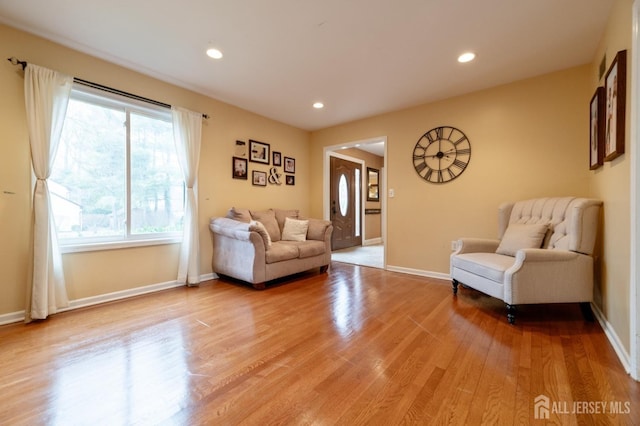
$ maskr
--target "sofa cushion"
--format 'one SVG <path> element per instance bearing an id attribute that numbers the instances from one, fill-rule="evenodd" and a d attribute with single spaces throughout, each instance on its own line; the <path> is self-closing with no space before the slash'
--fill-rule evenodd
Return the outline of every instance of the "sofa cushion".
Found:
<path id="1" fill-rule="evenodd" d="M 299 258 L 304 258 L 311 257 L 324 254 L 326 250 L 325 242 L 323 241 L 308 240 L 304 241 L 284 241 L 284 240 L 277 243 L 279 244 L 296 246 L 299 251 Z"/>
<path id="2" fill-rule="evenodd" d="M 518 250 L 526 248 L 540 248 L 549 228 L 548 223 L 527 224 L 511 223 L 506 230 L 498 247 L 496 253 L 510 256 L 514 256 Z"/>
<path id="3" fill-rule="evenodd" d="M 236 220 L 242 222 L 249 223 L 252 219 L 249 209 L 240 209 L 233 207 L 231 207 L 228 212 L 226 216 L 228 218 Z"/>
<path id="4" fill-rule="evenodd" d="M 282 233 L 282 241 L 305 241 L 309 224 L 309 220 L 300 220 L 294 219 L 287 217 L 285 220 L 284 227 Z"/>
<path id="5" fill-rule="evenodd" d="M 252 219 L 261 222 L 264 226 L 269 234 L 272 242 L 276 242 L 280 240 L 281 236 L 280 229 L 276 220 L 275 213 L 271 208 L 267 210 L 259 211 L 255 211 L 251 210 L 250 212 Z"/>
<path id="6" fill-rule="evenodd" d="M 295 219 L 299 219 L 299 210 L 295 209 L 279 209 L 275 208 L 277 209 L 273 209 L 275 214 L 276 220 L 282 233 L 283 227 L 284 229 L 285 220 L 287 217 Z"/>
<path id="7" fill-rule="evenodd" d="M 493 253 L 464 253 L 452 257 L 451 262 L 453 267 L 478 275 L 496 282 L 503 282 L 505 271 L 513 265 L 515 261 L 514 257 Z"/>
<path id="8" fill-rule="evenodd" d="M 299 250 L 297 245 L 291 244 L 287 244 L 282 242 L 278 242 L 272 244 L 271 248 L 265 253 L 266 259 L 266 263 L 269 264 L 292 259 L 295 259 L 299 257 Z"/>
<path id="9" fill-rule="evenodd" d="M 262 223 L 258 221 L 252 220 L 249 224 L 249 231 L 258 232 L 261 236 L 263 240 L 265 246 L 265 250 L 267 250 L 271 247 L 272 243 L 270 236 L 268 232 Z"/>

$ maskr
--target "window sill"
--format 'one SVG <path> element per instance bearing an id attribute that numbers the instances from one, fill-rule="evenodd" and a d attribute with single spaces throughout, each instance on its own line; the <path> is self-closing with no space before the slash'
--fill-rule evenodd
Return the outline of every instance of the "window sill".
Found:
<path id="1" fill-rule="evenodd" d="M 95 251 L 115 250 L 120 249 L 149 246 L 173 244 L 178 244 L 182 242 L 181 237 L 165 237 L 167 238 L 147 239 L 140 239 L 123 241 L 105 242 L 86 243 L 80 244 L 72 244 L 66 245 L 60 244 L 60 251 L 62 254 Z"/>

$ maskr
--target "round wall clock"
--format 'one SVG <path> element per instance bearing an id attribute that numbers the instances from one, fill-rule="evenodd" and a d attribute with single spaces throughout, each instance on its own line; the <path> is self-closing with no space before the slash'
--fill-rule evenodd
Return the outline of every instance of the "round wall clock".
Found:
<path id="1" fill-rule="evenodd" d="M 439 184 L 449 182 L 458 177 L 466 168 L 470 160 L 471 150 L 470 142 L 464 133 L 456 128 L 448 126 L 441 126 L 432 129 L 422 135 L 416 144 L 413 153 L 413 165 L 419 176 L 426 181 Z"/>

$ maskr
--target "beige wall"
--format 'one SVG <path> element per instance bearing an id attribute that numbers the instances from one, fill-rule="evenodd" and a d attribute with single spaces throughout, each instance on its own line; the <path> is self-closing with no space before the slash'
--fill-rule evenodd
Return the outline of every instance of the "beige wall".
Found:
<path id="1" fill-rule="evenodd" d="M 312 133 L 311 158 L 320 158 L 324 146 L 381 136 L 388 136 L 387 157 L 388 187 L 395 189 L 396 197 L 388 200 L 387 265 L 427 272 L 448 273 L 450 241 L 460 236 L 494 237 L 497 229 L 495 210 L 501 201 L 551 195 L 590 196 L 604 201 L 602 227 L 597 249 L 595 302 L 609 323 L 627 354 L 630 349 L 630 258 L 630 156 L 626 154 L 594 171 L 588 171 L 588 104 L 597 86 L 604 83 L 598 76 L 598 67 L 605 52 L 608 67 L 617 51 L 627 49 L 627 77 L 626 152 L 629 152 L 630 92 L 632 29 L 632 0 L 617 0 L 613 7 L 602 42 L 590 64 L 556 73 L 510 84 L 463 96 L 326 129 Z M 410 157 L 413 147 L 422 133 L 438 125 L 452 125 L 464 131 L 472 142 L 472 155 L 470 165 L 463 175 L 449 184 L 435 185 L 422 182 L 411 166 Z M 322 174 L 322 163 L 315 160 L 312 164 L 312 213 L 321 214 L 321 186 L 317 177 Z"/>
<path id="2" fill-rule="evenodd" d="M 0 262 L 3 277 L 0 283 L 0 315 L 24 310 L 25 291 L 29 278 L 29 254 L 31 225 L 30 192 L 31 182 L 30 161 L 23 92 L 23 72 L 3 59 L 12 56 L 75 76 L 160 101 L 209 114 L 211 118 L 203 122 L 199 183 L 199 217 L 201 256 L 201 274 L 210 273 L 211 245 L 207 223 L 211 216 L 224 214 L 230 206 L 260 208 L 275 206 L 300 209 L 306 215 L 309 211 L 309 133 L 262 117 L 185 89 L 154 79 L 0 24 L 0 56 L 4 62 L 0 68 L 0 130 L 0 236 L 4 247 Z M 149 247 L 69 254 L 63 256 L 69 296 L 72 300 L 148 285 L 172 281 L 176 279 L 178 244 Z M 231 179 L 231 166 L 237 138 L 246 142 L 250 138 L 269 143 L 272 149 L 296 159 L 296 186 L 253 187 L 249 181 Z M 249 169 L 267 170 L 267 166 L 249 163 Z"/>
<path id="3" fill-rule="evenodd" d="M 379 188 L 382 188 L 382 177 L 381 172 L 384 165 L 384 158 L 366 151 L 356 148 L 348 148 L 335 151 L 340 154 L 363 160 L 365 163 L 365 168 L 363 172 L 365 175 L 365 185 L 366 183 L 366 175 L 367 171 L 366 167 L 371 167 L 380 171 L 379 178 Z M 376 239 L 382 237 L 381 226 L 381 214 L 364 214 L 364 230 L 365 230 L 364 241 Z M 371 201 L 365 200 L 365 209 L 382 209 L 381 203 L 382 197 L 379 201 Z"/>
<path id="4" fill-rule="evenodd" d="M 598 250 L 600 254 L 596 284 L 595 301 L 598 306 L 609 322 L 628 353 L 630 348 L 630 266 L 630 169 L 631 157 L 629 153 L 631 84 L 632 66 L 631 57 L 632 35 L 632 0 L 618 0 L 614 4 L 603 39 L 598 49 L 589 73 L 590 83 L 589 89 L 592 96 L 597 86 L 604 86 L 604 77 L 600 80 L 598 70 L 602 57 L 606 54 L 607 69 L 618 51 L 627 49 L 626 131 L 625 154 L 604 165 L 590 174 L 590 195 L 604 201 L 603 225 Z"/>
<path id="5" fill-rule="evenodd" d="M 497 233 L 497 206 L 504 201 L 543 196 L 588 195 L 588 114 L 590 65 L 563 71 L 405 110 L 366 119 L 312 133 L 311 157 L 315 159 L 312 164 L 312 214 L 319 215 L 322 211 L 322 147 L 387 135 L 387 187 L 395 190 L 395 197 L 387 199 L 387 262 L 389 266 L 430 273 L 448 274 L 451 241 L 463 236 L 495 237 Z M 442 125 L 450 125 L 461 129 L 471 141 L 472 152 L 470 164 L 461 176 L 449 183 L 440 185 L 424 182 L 412 167 L 412 152 L 417 141 L 427 130 Z"/>

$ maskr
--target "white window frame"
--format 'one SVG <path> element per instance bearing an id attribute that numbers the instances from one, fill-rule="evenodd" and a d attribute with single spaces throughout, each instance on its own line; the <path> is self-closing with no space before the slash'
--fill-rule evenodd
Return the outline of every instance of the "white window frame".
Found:
<path id="1" fill-rule="evenodd" d="M 125 236 L 109 237 L 86 237 L 70 239 L 58 239 L 61 253 L 70 253 L 107 250 L 168 244 L 177 244 L 182 242 L 182 231 L 145 234 L 131 234 L 131 183 L 130 178 L 131 174 L 130 145 L 130 113 L 133 113 L 162 120 L 171 123 L 173 118 L 169 109 L 94 88 L 74 83 L 71 93 L 71 99 L 78 100 L 108 108 L 125 109 L 126 119 L 126 150 L 125 166 L 126 182 L 126 190 L 125 199 L 127 215 Z"/>

